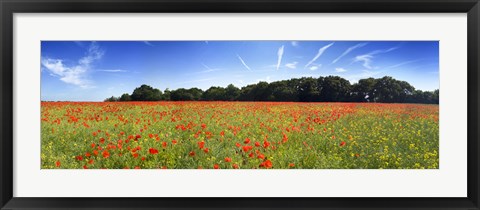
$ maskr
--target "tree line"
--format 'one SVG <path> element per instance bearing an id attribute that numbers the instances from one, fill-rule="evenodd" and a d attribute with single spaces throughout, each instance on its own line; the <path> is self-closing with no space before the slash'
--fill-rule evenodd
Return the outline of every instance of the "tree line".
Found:
<path id="1" fill-rule="evenodd" d="M 382 77 L 377 79 L 373 78 L 362 79 L 352 85 L 348 80 L 338 76 L 327 76 L 318 78 L 308 77 L 296 78 L 268 83 L 263 81 L 240 88 L 231 84 L 226 87 L 213 86 L 204 91 L 198 88 L 191 88 L 189 89 L 181 88 L 174 90 L 167 89 L 163 91 L 144 84 L 139 87 L 135 88 L 132 94 L 125 93 L 119 97 L 113 96 L 104 100 L 109 102 L 120 101 L 261 101 L 306 102 L 369 102 L 392 103 L 412 103 L 435 104 L 439 104 L 439 90 L 429 91 L 416 90 L 412 85 L 405 81 L 397 80 L 389 76 Z"/>

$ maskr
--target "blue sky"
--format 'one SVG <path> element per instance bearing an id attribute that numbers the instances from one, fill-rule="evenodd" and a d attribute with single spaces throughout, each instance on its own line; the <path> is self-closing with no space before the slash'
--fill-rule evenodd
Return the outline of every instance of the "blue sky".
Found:
<path id="1" fill-rule="evenodd" d="M 135 87 L 147 84 L 163 91 L 167 88 L 171 89 L 197 87 L 205 90 L 212 86 L 226 87 L 229 83 L 241 87 L 261 81 L 271 82 L 293 78 L 337 75 L 349 80 L 352 84 L 363 78 L 391 76 L 397 79 L 407 81 L 417 89 L 430 90 L 439 89 L 439 43 L 435 41 L 99 41 L 95 42 L 85 41 L 41 41 L 41 100 L 78 101 L 101 101 L 110 96 L 119 96 L 124 93 L 132 93 Z"/>

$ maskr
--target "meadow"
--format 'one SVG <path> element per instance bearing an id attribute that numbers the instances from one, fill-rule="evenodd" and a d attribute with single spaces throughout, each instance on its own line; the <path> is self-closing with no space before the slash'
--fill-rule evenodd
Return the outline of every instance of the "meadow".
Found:
<path id="1" fill-rule="evenodd" d="M 283 102 L 164 102 L 41 102 L 41 169 L 48 169 L 439 169 L 439 105 L 363 103 L 307 103 Z"/>

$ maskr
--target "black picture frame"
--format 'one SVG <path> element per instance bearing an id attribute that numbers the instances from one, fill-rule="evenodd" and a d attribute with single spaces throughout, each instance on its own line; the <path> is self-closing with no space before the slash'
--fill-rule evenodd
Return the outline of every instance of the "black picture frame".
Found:
<path id="1" fill-rule="evenodd" d="M 1 209 L 168 209 L 313 209 L 454 209 L 479 209 L 479 158 L 480 148 L 478 143 L 480 127 L 478 123 L 479 115 L 479 65 L 480 55 L 479 39 L 480 7 L 479 0 L 324 0 L 181 0 L 20 0 L 0 0 L 1 16 L 0 36 L 1 57 L 0 55 L 1 73 L 0 96 L 1 100 L 0 157 L 0 203 Z M 13 103 L 13 14 L 18 13 L 158 13 L 200 13 L 204 12 L 219 13 L 277 13 L 281 12 L 296 13 L 467 13 L 468 23 L 468 158 L 467 197 L 463 198 L 345 198 L 275 198 L 271 197 L 259 198 L 40 198 L 13 197 L 13 183 L 15 178 L 13 174 L 13 111 L 16 107 Z"/>

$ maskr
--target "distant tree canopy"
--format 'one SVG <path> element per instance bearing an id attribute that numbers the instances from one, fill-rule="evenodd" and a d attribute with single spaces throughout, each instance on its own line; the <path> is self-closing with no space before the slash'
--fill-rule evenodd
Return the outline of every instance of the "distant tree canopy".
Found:
<path id="1" fill-rule="evenodd" d="M 134 90 L 132 94 L 125 93 L 118 97 L 113 96 L 104 100 L 113 102 L 118 101 L 280 101 L 303 102 L 370 102 L 393 103 L 412 103 L 435 104 L 439 104 L 439 90 L 431 91 L 425 91 L 417 90 L 407 82 L 398 80 L 388 76 L 376 79 L 374 78 L 361 79 L 356 83 L 352 84 L 347 80 L 338 76 L 328 76 L 318 78 L 308 77 L 296 78 L 268 83 L 266 82 L 260 82 L 239 88 L 231 84 L 226 87 L 213 86 L 204 91 L 198 88 L 191 88 L 189 89 L 181 88 L 174 90 L 167 89 L 162 93 L 160 90 L 144 84 Z"/>

